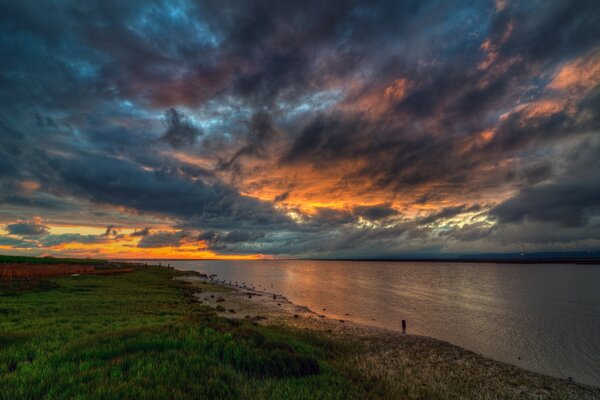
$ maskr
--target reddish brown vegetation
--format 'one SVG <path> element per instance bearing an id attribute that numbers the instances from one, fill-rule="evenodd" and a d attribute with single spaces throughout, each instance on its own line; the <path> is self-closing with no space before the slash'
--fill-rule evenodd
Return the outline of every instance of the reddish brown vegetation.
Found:
<path id="1" fill-rule="evenodd" d="M 94 274 L 106 275 L 111 274 L 125 273 L 132 272 L 136 269 L 133 268 L 113 268 L 109 269 L 95 269 Z"/>
<path id="2" fill-rule="evenodd" d="M 0 266 L 0 278 L 25 278 L 44 277 L 61 275 L 94 273 L 96 268 L 92 265 L 70 264 L 38 264 L 16 263 L 2 263 Z"/>

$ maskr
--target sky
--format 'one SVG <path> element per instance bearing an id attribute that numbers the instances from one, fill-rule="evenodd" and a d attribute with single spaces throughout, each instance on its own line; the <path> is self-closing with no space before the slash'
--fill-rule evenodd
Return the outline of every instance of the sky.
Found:
<path id="1" fill-rule="evenodd" d="M 284 1 L 260 0 L 72 1 L 0 0 L 0 253 L 11 254 L 123 258 L 401 257 L 600 249 L 600 8 L 594 0 L 469 1 L 455 0 Z"/>

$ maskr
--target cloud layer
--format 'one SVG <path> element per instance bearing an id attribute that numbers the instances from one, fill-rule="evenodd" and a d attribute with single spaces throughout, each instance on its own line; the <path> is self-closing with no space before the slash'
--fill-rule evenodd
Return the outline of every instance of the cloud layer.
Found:
<path id="1" fill-rule="evenodd" d="M 304 2 L 181 0 L 135 1 L 24 1 L 0 3 L 0 224 L 0 250 L 10 252 L 135 256 L 205 256 L 260 255 L 314 257 L 366 257 L 495 252 L 600 249 L 600 29 L 598 8 L 590 1 L 475 2 L 461 1 L 310 1 Z"/>

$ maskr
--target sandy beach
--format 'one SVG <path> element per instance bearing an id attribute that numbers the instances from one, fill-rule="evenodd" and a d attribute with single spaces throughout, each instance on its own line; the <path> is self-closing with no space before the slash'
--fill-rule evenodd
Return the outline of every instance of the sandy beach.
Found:
<path id="1" fill-rule="evenodd" d="M 191 284 L 196 290 L 195 298 L 202 304 L 213 307 L 220 316 L 232 319 L 245 319 L 261 325 L 273 325 L 320 332 L 328 338 L 353 349 L 344 361 L 362 374 L 385 381 L 391 391 L 399 395 L 418 396 L 425 386 L 430 391 L 438 387 L 440 393 L 448 392 L 449 387 L 456 398 L 501 399 L 600 399 L 600 389 L 582 385 L 569 379 L 560 379 L 539 374 L 488 358 L 443 341 L 427 337 L 412 335 L 356 323 L 351 320 L 352 316 L 348 315 L 348 319 L 333 319 L 301 305 L 294 304 L 282 295 L 269 292 L 267 288 L 254 288 L 221 281 L 214 281 L 206 275 L 178 277 Z"/>

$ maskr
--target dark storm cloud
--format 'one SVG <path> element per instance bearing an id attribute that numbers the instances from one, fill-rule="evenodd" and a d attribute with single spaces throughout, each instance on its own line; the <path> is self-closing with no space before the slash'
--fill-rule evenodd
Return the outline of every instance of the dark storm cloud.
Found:
<path id="1" fill-rule="evenodd" d="M 346 224 L 355 222 L 356 218 L 349 210 L 343 210 L 328 208 L 320 207 L 322 208 L 317 208 L 316 213 L 311 217 L 311 221 L 317 225 L 328 226 L 334 225 L 333 226 Z"/>
<path id="2" fill-rule="evenodd" d="M 563 139 L 568 136 L 600 130 L 600 112 L 596 106 L 590 107 L 586 104 L 580 104 L 576 114 L 569 110 L 563 110 L 546 114 L 530 115 L 533 111 L 527 107 L 508 116 L 498 125 L 495 137 L 483 150 L 490 153 L 505 153 L 521 151 L 535 145 L 539 146 L 554 141 Z M 589 102 L 590 98 L 585 98 L 585 102 Z"/>
<path id="3" fill-rule="evenodd" d="M 567 162 L 565 170 L 553 180 L 525 187 L 515 196 L 499 204 L 491 210 L 491 214 L 499 218 L 500 222 L 511 223 L 527 220 L 542 222 L 553 222 L 563 226 L 574 227 L 587 225 L 591 218 L 600 216 L 600 164 L 600 142 L 597 138 L 587 140 L 569 152 L 565 158 Z"/>
<path id="4" fill-rule="evenodd" d="M 598 24 L 598 10 L 595 4 L 585 0 L 567 1 L 554 0 L 545 2 L 507 2 L 508 7 L 496 17 L 492 26 L 493 35 L 502 36 L 503 25 L 511 21 L 520 22 L 514 24 L 514 33 L 501 48 L 502 53 L 508 56 L 516 56 L 527 57 L 534 61 L 541 61 L 551 57 L 566 58 L 579 54 L 597 45 L 600 32 Z M 532 19 L 532 12 L 536 14 Z"/>
<path id="5" fill-rule="evenodd" d="M 7 224 L 6 228 L 9 233 L 15 235 L 27 236 L 34 235 L 42 235 L 48 233 L 48 227 L 44 223 L 37 221 L 25 221 L 12 224 Z"/>
<path id="6" fill-rule="evenodd" d="M 566 226 L 578 226 L 586 223 L 591 213 L 597 214 L 600 209 L 600 182 L 592 182 L 552 184 L 547 184 L 525 189 L 517 196 L 502 203 L 492 210 L 492 214 L 498 216 L 502 222 L 514 222 L 526 219 L 556 222 Z"/>
<path id="7" fill-rule="evenodd" d="M 77 204 L 71 204 L 67 201 L 44 193 L 40 194 L 20 195 L 12 194 L 0 195 L 0 201 L 2 204 L 14 206 L 21 208 L 26 208 L 34 210 L 38 210 L 46 212 L 54 210 L 55 211 L 73 211 L 77 209 Z"/>
<path id="8" fill-rule="evenodd" d="M 16 238 L 4 236 L 0 236 L 0 245 L 9 246 L 16 248 L 27 249 L 34 248 L 38 246 L 38 244 L 34 241 L 27 240 Z"/>
<path id="9" fill-rule="evenodd" d="M 590 66 L 572 75 L 586 80 L 578 90 L 552 88 L 550 82 L 567 63 L 587 57 L 594 61 L 600 41 L 599 10 L 592 1 L 505 2 L 503 8 L 491 1 L 267 1 L 133 1 L 5 1 L 0 3 L 0 198 L 2 217 L 16 227 L 31 215 L 56 216 L 83 215 L 88 204 L 112 207 L 127 215 L 167 217 L 180 232 L 137 230 L 131 236 L 141 238 L 139 247 L 176 246 L 199 230 L 209 247 L 227 252 L 278 254 L 363 254 L 367 252 L 438 251 L 447 242 L 510 241 L 512 226 L 522 226 L 533 239 L 550 223 L 565 226 L 563 241 L 583 240 L 598 216 L 598 146 L 592 138 L 600 131 L 600 88 Z M 316 196 L 313 215 L 302 211 L 293 197 L 304 192 L 293 180 L 312 167 L 311 182 L 330 177 L 353 194 L 356 202 L 339 208 L 322 207 Z M 435 232 L 432 228 L 469 212 L 491 221 L 474 221 Z M 97 237 L 46 235 L 45 246 L 67 242 L 92 243 Z M 430 214 L 410 220 L 404 218 L 404 207 L 439 204 Z M 242 193 L 258 193 L 267 182 L 271 203 Z M 374 201 L 360 201 L 372 189 L 386 193 Z M 111 227 L 105 240 L 119 236 Z M 289 210 L 301 216 L 297 221 L 288 216 Z M 317 188 L 321 195 L 334 188 Z M 560 149 L 574 147 L 570 154 Z"/>
<path id="10" fill-rule="evenodd" d="M 165 114 L 165 118 L 167 126 L 167 129 L 162 139 L 167 141 L 172 146 L 175 148 L 180 148 L 193 145 L 197 137 L 203 133 L 198 128 L 194 126 L 190 120 L 181 112 L 175 109 L 168 109 Z"/>
<path id="11" fill-rule="evenodd" d="M 343 210 L 321 207 L 317 209 L 315 214 L 310 216 L 310 222 L 318 227 L 325 226 L 340 226 L 342 225 L 356 223 L 360 217 L 370 221 L 379 221 L 399 214 L 397 210 L 393 209 L 389 205 L 381 204 L 382 205 L 364 206 L 357 206 L 348 210 Z"/>
<path id="12" fill-rule="evenodd" d="M 39 239 L 39 243 L 45 247 L 61 245 L 61 244 L 70 243 L 87 244 L 106 243 L 108 240 L 107 235 L 87 235 L 67 233 L 68 234 L 64 234 L 48 235 L 43 237 Z"/>
<path id="13" fill-rule="evenodd" d="M 360 126 L 360 121 L 345 121 L 341 117 L 333 116 L 318 116 L 315 120 L 311 121 L 300 133 L 294 140 L 289 151 L 284 157 L 282 161 L 288 163 L 292 163 L 309 160 L 315 163 L 326 163 L 331 160 L 352 156 L 347 152 L 360 149 L 352 147 L 351 143 L 357 144 L 354 137 L 360 135 L 359 132 L 364 132 L 364 128 Z"/>
<path id="14" fill-rule="evenodd" d="M 117 236 L 119 231 L 115 227 L 114 225 L 110 225 L 106 227 L 106 229 L 104 235 L 105 236 L 109 237 L 110 236 L 115 237 Z"/>
<path id="15" fill-rule="evenodd" d="M 238 245 L 247 246 L 251 248 L 254 242 L 259 242 L 267 235 L 263 232 L 252 230 L 233 230 L 228 232 L 220 231 L 206 231 L 198 236 L 198 240 L 204 241 L 207 245 L 209 249 L 219 251 L 227 250 L 235 252 L 243 249 L 237 247 Z"/>
<path id="16" fill-rule="evenodd" d="M 150 233 L 150 229 L 147 227 L 142 229 L 136 230 L 130 235 L 133 237 L 142 237 L 146 236 Z"/>
<path id="17" fill-rule="evenodd" d="M 190 237 L 189 233 L 184 231 L 172 232 L 161 232 L 152 233 L 142 237 L 142 238 L 138 243 L 138 247 L 143 248 L 173 247 L 178 247 L 182 244 L 184 240 Z"/>
<path id="18" fill-rule="evenodd" d="M 360 206 L 354 207 L 353 212 L 356 215 L 363 217 L 368 220 L 375 221 L 383 219 L 392 216 L 397 215 L 398 211 L 386 204 L 380 204 L 382 205 L 364 206 Z"/>
<path id="19" fill-rule="evenodd" d="M 234 165 L 239 158 L 245 156 L 252 156 L 259 157 L 265 155 L 267 147 L 270 143 L 279 134 L 273 123 L 271 116 L 263 110 L 254 114 L 248 124 L 248 130 L 243 147 L 236 151 L 235 153 L 228 161 L 220 163 L 220 167 L 226 169 Z"/>
<path id="20" fill-rule="evenodd" d="M 275 197 L 273 200 L 274 203 L 281 202 L 285 201 L 290 195 L 290 191 L 286 191 L 276 196 Z"/>

